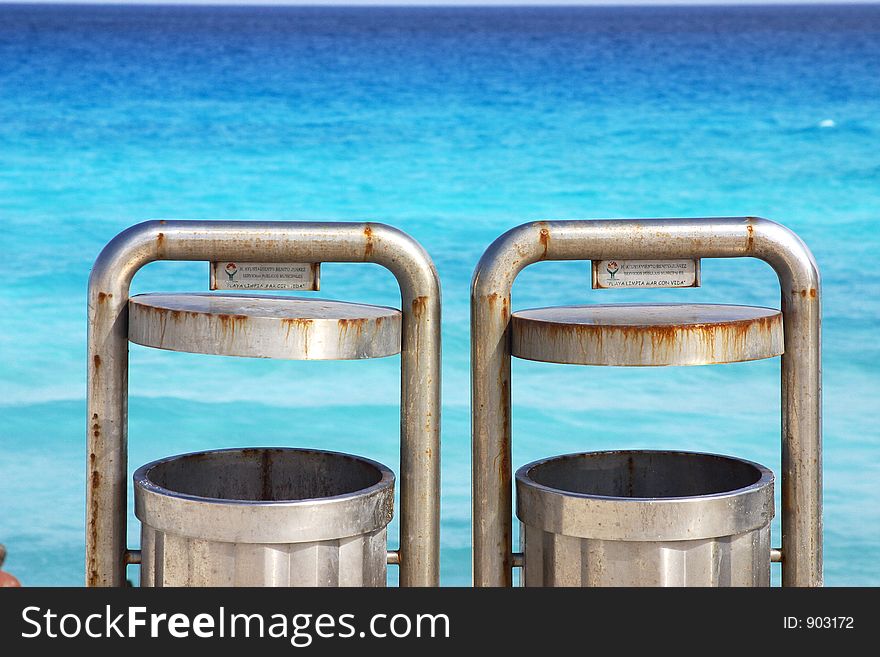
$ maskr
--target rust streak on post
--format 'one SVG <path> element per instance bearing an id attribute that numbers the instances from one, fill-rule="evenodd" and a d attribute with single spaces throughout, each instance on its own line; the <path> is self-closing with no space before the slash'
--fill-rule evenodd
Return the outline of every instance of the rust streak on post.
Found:
<path id="1" fill-rule="evenodd" d="M 424 296 L 420 296 L 413 299 L 412 304 L 411 304 L 413 315 L 418 318 L 422 317 L 425 313 L 427 308 L 428 298 Z"/>
<path id="2" fill-rule="evenodd" d="M 550 241 L 550 231 L 546 228 L 540 228 L 540 235 L 539 239 L 543 250 L 541 258 L 546 260 Z"/>
<path id="3" fill-rule="evenodd" d="M 369 260 L 372 258 L 374 246 L 373 243 L 373 231 L 370 225 L 366 225 L 363 230 L 363 234 L 366 240 L 364 250 L 364 260 Z"/>

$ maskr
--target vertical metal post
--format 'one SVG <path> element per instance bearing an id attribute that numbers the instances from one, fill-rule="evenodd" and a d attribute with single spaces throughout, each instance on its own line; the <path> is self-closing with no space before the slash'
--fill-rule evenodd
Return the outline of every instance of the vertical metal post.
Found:
<path id="1" fill-rule="evenodd" d="M 781 370 L 782 414 L 782 579 L 785 586 L 822 586 L 821 382 L 820 355 L 821 318 L 819 273 L 812 255 L 804 243 L 787 228 L 762 218 L 739 218 L 567 221 L 526 223 L 507 232 L 490 244 L 473 273 L 471 305 L 473 504 L 473 574 L 475 586 L 510 586 L 512 581 L 512 521 L 509 321 L 512 285 L 521 269 L 541 260 L 581 260 L 659 258 L 709 258 L 756 257 L 772 265 L 780 282 L 785 344 Z"/>
<path id="2" fill-rule="evenodd" d="M 90 275 L 88 298 L 88 429 L 86 582 L 90 586 L 121 586 L 125 583 L 126 541 L 128 353 L 128 302 L 131 279 L 142 266 L 155 260 L 233 260 L 273 262 L 374 262 L 388 268 L 397 279 L 401 292 L 402 330 L 401 369 L 401 446 L 400 581 L 402 586 L 436 586 L 439 582 L 440 336 L 440 285 L 433 263 L 422 247 L 405 233 L 384 224 L 369 223 L 244 222 L 152 221 L 135 225 L 116 236 L 101 252 Z"/>

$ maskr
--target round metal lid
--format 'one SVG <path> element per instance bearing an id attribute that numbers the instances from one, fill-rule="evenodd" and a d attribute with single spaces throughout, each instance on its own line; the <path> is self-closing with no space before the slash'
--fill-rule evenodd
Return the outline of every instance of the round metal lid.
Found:
<path id="1" fill-rule="evenodd" d="M 511 328 L 511 354 L 520 358 L 539 361 L 574 364 L 621 366 L 699 365 L 746 361 L 777 356 L 784 352 L 781 311 L 769 308 L 733 305 L 633 304 L 551 307 L 513 312 Z"/>
<path id="2" fill-rule="evenodd" d="M 399 353 L 401 348 L 401 312 L 394 308 L 320 299 L 257 295 L 217 295 L 197 294 L 145 294 L 132 297 L 129 302 L 129 341 L 146 346 L 176 351 L 207 354 L 299 360 L 340 360 L 384 357 Z"/>

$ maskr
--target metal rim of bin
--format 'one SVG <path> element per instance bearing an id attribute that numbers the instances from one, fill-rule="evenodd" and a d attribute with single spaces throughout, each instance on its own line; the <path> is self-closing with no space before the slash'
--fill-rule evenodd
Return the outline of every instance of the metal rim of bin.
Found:
<path id="1" fill-rule="evenodd" d="M 472 463 L 473 582 L 475 586 L 511 586 L 515 556 L 512 549 L 512 512 L 510 374 L 511 363 L 510 342 L 511 290 L 516 277 L 527 265 L 543 261 L 666 258 L 719 258 L 752 257 L 766 261 L 776 272 L 780 286 L 784 349 L 781 359 L 782 434 L 781 449 L 782 544 L 774 560 L 782 562 L 782 586 L 822 586 L 821 366 L 820 361 L 821 311 L 820 276 L 811 251 L 795 233 L 780 224 L 758 217 L 728 217 L 724 218 L 540 221 L 523 224 L 499 236 L 485 251 L 474 272 L 471 291 Z"/>
<path id="2" fill-rule="evenodd" d="M 345 453 L 323 450 L 291 448 L 234 448 L 190 453 L 163 458 L 141 466 L 133 475 L 135 490 L 135 513 L 141 521 L 154 529 L 182 536 L 208 541 L 262 543 L 287 543 L 344 538 L 371 531 L 386 526 L 391 519 L 393 504 L 394 473 L 380 462 Z M 332 495 L 275 500 L 238 499 L 228 496 L 216 497 L 178 490 L 179 486 L 161 485 L 155 481 L 153 476 L 157 469 L 187 461 L 219 460 L 240 455 L 244 452 L 275 455 L 290 459 L 316 457 L 366 467 L 375 472 L 376 480 L 370 485 Z M 329 526 L 324 520 L 325 515 L 315 512 L 333 507 L 336 512 L 333 517 L 344 518 L 346 524 Z M 246 509 L 247 513 L 238 515 L 234 526 L 230 527 L 228 520 L 231 507 Z"/>
<path id="3" fill-rule="evenodd" d="M 440 334 L 440 284 L 434 264 L 422 246 L 404 232 L 380 223 L 320 222 L 160 221 L 143 222 L 122 231 L 106 245 L 94 263 L 88 287 L 88 340 L 86 586 L 124 586 L 126 563 L 137 563 L 137 553 L 126 548 L 127 501 L 128 312 L 131 280 L 144 265 L 157 260 L 184 261 L 234 260 L 264 262 L 368 262 L 382 265 L 394 275 L 400 288 L 402 320 L 401 369 L 400 527 L 399 550 L 389 554 L 389 563 L 400 563 L 400 586 L 435 586 L 439 584 Z"/>
<path id="4" fill-rule="evenodd" d="M 686 536 L 687 540 L 739 534 L 768 524 L 773 517 L 773 472 L 760 464 L 739 458 L 715 454 L 662 450 L 610 450 L 567 454 L 534 461 L 519 468 L 515 475 L 517 491 L 517 515 L 522 521 L 553 533 L 576 537 L 622 541 L 674 541 Z M 574 491 L 562 486 L 542 483 L 537 475 L 539 470 L 585 460 L 606 461 L 624 457 L 642 459 L 664 459 L 675 468 L 689 469 L 699 461 L 700 467 L 719 468 L 737 467 L 745 471 L 747 483 L 737 482 L 736 486 L 714 491 L 682 495 L 630 496 Z"/>

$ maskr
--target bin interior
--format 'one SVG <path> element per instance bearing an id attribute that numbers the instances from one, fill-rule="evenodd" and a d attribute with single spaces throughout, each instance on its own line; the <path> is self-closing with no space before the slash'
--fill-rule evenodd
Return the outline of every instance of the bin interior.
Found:
<path id="1" fill-rule="evenodd" d="M 194 453 L 175 457 L 159 462 L 147 471 L 146 478 L 155 485 L 176 493 L 211 499 L 255 501 L 290 501 L 332 497 L 356 492 L 378 484 L 382 478 L 382 471 L 371 462 L 349 455 L 314 450 L 257 448 Z"/>
<path id="2" fill-rule="evenodd" d="M 665 498 L 698 496 L 729 492 L 753 485 L 761 479 L 762 471 L 753 464 L 738 459 L 708 454 L 662 451 L 615 451 L 586 453 L 562 456 L 542 462 L 529 469 L 527 476 L 540 485 L 570 493 L 607 497 L 636 498 Z"/>

